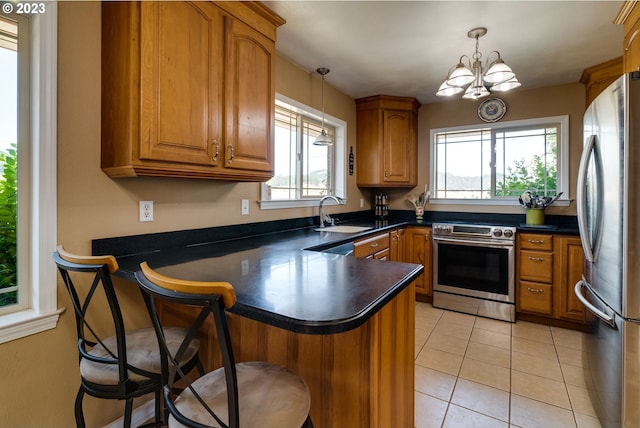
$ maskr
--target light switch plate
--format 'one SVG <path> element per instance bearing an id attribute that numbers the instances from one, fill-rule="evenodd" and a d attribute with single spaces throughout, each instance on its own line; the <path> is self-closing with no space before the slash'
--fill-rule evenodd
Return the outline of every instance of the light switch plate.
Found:
<path id="1" fill-rule="evenodd" d="M 241 215 L 249 215 L 249 200 L 247 199 L 242 199 L 241 206 Z"/>

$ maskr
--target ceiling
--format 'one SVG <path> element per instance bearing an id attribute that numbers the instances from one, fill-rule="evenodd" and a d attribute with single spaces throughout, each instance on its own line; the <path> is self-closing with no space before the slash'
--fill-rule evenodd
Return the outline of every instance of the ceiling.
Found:
<path id="1" fill-rule="evenodd" d="M 278 29 L 277 52 L 313 74 L 318 67 L 328 67 L 330 71 L 325 78 L 327 83 L 355 98 L 380 94 L 415 97 L 423 104 L 447 100 L 434 95 L 449 70 L 463 54 L 472 56 L 476 41 L 467 37 L 467 32 L 474 27 L 487 27 L 488 33 L 480 39 L 480 50 L 485 60 L 491 51 L 498 50 L 505 61 L 514 71 L 522 85 L 518 90 L 578 82 L 584 69 L 622 55 L 623 27 L 612 23 L 622 5 L 623 1 L 263 1 L 288 22 Z"/>

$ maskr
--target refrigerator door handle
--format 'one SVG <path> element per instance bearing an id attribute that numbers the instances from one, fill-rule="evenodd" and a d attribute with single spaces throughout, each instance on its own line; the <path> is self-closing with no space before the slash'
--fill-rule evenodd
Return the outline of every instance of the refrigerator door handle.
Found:
<path id="1" fill-rule="evenodd" d="M 574 288 L 574 292 L 576 296 L 585 307 L 585 308 L 591 312 L 597 317 L 612 328 L 616 328 L 615 320 L 614 317 L 609 315 L 597 308 L 588 301 L 582 293 L 582 288 L 588 285 L 584 277 L 579 281 L 577 282 Z"/>
<path id="2" fill-rule="evenodd" d="M 579 167 L 577 189 L 577 214 L 579 230 L 585 257 L 590 263 L 595 261 L 593 244 L 591 241 L 587 223 L 586 210 L 586 192 L 588 168 L 591 157 L 594 153 L 596 141 L 596 136 L 591 134 L 586 143 L 581 158 Z"/>

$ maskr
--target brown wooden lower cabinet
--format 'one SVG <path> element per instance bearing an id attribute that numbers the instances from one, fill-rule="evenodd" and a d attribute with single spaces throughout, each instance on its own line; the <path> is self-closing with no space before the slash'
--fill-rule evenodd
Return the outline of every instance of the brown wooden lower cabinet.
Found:
<path id="1" fill-rule="evenodd" d="M 405 257 L 403 261 L 423 265 L 425 269 L 423 274 L 416 280 L 416 297 L 418 301 L 428 302 L 432 302 L 432 277 L 433 273 L 432 268 L 432 229 L 425 227 L 408 227 L 405 231 Z"/>
<path id="2" fill-rule="evenodd" d="M 234 353 L 237 361 L 263 360 L 286 366 L 301 376 L 309 386 L 311 393 L 311 416 L 315 427 L 322 428 L 366 427 L 377 428 L 414 428 L 414 411 L 415 285 L 411 284 L 361 326 L 348 332 L 326 335 L 313 335 L 296 333 L 232 314 L 228 315 Z M 203 327 L 200 335 L 203 360 L 208 371 L 221 365 L 215 338 L 215 330 L 211 321 Z M 184 305 L 162 304 L 161 315 L 163 323 L 170 325 L 185 326 L 194 318 L 196 309 Z"/>
<path id="3" fill-rule="evenodd" d="M 517 251 L 516 255 L 517 265 L 516 290 L 518 319 L 551 324 L 572 328 L 583 328 L 587 323 L 587 315 L 583 306 L 574 294 L 574 286 L 581 278 L 583 270 L 583 263 L 584 257 L 580 238 L 576 236 L 520 233 L 517 239 Z"/>
<path id="4" fill-rule="evenodd" d="M 584 254 L 580 237 L 562 236 L 559 239 L 561 251 L 559 257 L 559 262 L 556 266 L 557 271 L 553 274 L 558 280 L 559 286 L 554 297 L 558 302 L 556 315 L 560 318 L 582 322 L 587 321 L 585 308 L 575 295 L 574 290 L 575 284 L 581 279 L 583 272 L 584 258 Z"/>

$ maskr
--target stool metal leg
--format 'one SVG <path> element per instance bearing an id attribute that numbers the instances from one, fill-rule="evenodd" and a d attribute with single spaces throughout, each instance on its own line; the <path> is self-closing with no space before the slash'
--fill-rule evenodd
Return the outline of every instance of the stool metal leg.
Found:
<path id="1" fill-rule="evenodd" d="M 82 406 L 83 402 L 84 391 L 82 387 L 80 387 L 76 396 L 75 405 L 75 414 L 76 424 L 77 428 L 85 428 L 85 425 Z"/>

